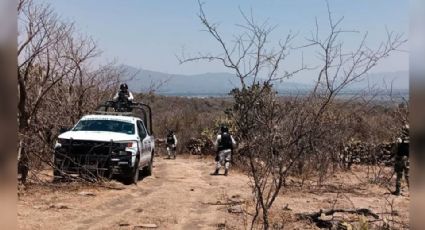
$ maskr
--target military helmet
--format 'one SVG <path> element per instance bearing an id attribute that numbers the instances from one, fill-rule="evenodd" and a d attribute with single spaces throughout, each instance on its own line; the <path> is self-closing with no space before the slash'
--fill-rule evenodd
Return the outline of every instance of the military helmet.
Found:
<path id="1" fill-rule="evenodd" d="M 227 126 L 225 125 L 221 125 L 220 129 L 221 133 L 229 132 L 229 130 Z"/>
<path id="2" fill-rule="evenodd" d="M 126 83 L 122 83 L 120 86 L 120 89 L 123 90 L 128 90 L 128 85 Z"/>

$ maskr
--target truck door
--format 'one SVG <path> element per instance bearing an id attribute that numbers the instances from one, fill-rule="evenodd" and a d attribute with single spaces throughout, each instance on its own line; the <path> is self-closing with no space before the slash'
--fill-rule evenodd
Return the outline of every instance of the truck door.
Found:
<path id="1" fill-rule="evenodd" d="M 149 163 L 150 162 L 151 150 L 151 141 L 148 135 L 145 127 L 142 121 L 138 119 L 137 124 L 138 133 L 140 140 L 139 146 L 141 146 L 140 151 L 140 163 L 143 165 L 145 165 Z"/>

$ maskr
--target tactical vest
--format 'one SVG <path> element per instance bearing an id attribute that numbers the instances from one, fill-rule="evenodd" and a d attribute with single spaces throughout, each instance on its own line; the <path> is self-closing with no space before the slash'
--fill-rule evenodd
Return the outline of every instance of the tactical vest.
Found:
<path id="1" fill-rule="evenodd" d="M 231 136 L 229 133 L 222 133 L 221 136 L 221 138 L 218 144 L 218 150 L 220 151 L 228 149 L 232 149 L 233 147 Z"/>
<path id="2" fill-rule="evenodd" d="M 121 91 L 123 90 L 119 91 L 118 96 L 118 100 L 121 101 L 127 102 L 128 100 L 129 95 L 130 97 L 129 91 Z"/>
<path id="3" fill-rule="evenodd" d="M 167 138 L 167 144 L 170 145 L 171 145 L 175 144 L 175 140 L 173 135 L 168 135 Z"/>

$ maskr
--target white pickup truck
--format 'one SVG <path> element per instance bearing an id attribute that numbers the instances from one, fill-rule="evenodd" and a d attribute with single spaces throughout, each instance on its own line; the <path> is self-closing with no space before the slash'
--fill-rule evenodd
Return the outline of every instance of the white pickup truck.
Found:
<path id="1" fill-rule="evenodd" d="M 122 179 L 125 184 L 137 183 L 139 179 L 139 173 L 149 176 L 152 172 L 152 166 L 154 154 L 154 139 L 151 129 L 147 129 L 145 120 L 127 113 L 116 113 L 111 115 L 111 113 L 98 114 L 93 114 L 82 117 L 74 127 L 58 136 L 57 144 L 55 144 L 54 165 L 54 175 L 56 179 L 62 178 L 66 174 L 78 174 L 88 176 L 101 176 L 108 177 L 117 176 Z"/>

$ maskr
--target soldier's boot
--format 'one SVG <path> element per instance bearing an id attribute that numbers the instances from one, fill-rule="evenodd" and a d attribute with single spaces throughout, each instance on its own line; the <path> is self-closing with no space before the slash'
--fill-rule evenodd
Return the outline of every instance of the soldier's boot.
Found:
<path id="1" fill-rule="evenodd" d="M 215 169 L 214 173 L 211 174 L 213 175 L 219 175 L 219 169 L 217 169 L 219 168 Z"/>
<path id="2" fill-rule="evenodd" d="M 228 162 L 227 160 L 225 163 L 225 171 L 224 175 L 227 176 L 228 175 L 228 171 L 230 164 L 229 160 Z"/>
<path id="3" fill-rule="evenodd" d="M 397 189 L 393 192 L 392 191 L 392 195 L 400 196 L 398 195 L 400 195 L 400 191 L 401 190 Z"/>
<path id="4" fill-rule="evenodd" d="M 398 196 L 400 195 L 401 181 L 401 176 L 403 175 L 399 175 L 402 173 L 398 172 L 397 171 L 396 183 L 396 187 L 395 191 L 391 194 Z"/>
<path id="5" fill-rule="evenodd" d="M 408 188 L 410 188 L 409 177 L 408 173 L 407 175 L 406 173 L 405 178 Z"/>
<path id="6" fill-rule="evenodd" d="M 408 188 L 410 188 L 409 177 L 409 170 L 410 172 L 408 164 L 405 168 L 404 173 L 404 175 Z"/>

